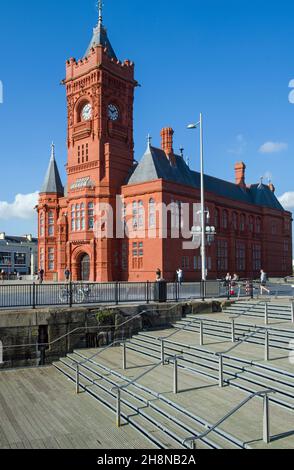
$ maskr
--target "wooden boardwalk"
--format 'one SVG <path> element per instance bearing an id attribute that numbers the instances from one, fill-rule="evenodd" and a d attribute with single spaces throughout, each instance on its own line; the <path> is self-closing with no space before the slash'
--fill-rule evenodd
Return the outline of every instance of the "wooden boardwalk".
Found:
<path id="1" fill-rule="evenodd" d="M 29 369 L 6 371 L 0 372 L 0 449 L 7 449 L 133 449 L 153 448 L 152 444 L 129 425 L 120 429 L 116 428 L 114 415 L 101 405 L 85 394 L 76 395 L 74 385 L 66 380 L 53 366 L 40 369 Z"/>

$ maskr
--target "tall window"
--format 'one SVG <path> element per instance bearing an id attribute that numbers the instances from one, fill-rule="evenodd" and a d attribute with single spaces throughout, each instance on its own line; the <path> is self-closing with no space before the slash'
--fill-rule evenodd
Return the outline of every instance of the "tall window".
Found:
<path id="1" fill-rule="evenodd" d="M 75 227 L 76 231 L 80 231 L 81 229 L 81 206 L 82 205 L 78 204 L 76 206 L 76 222 Z"/>
<path id="2" fill-rule="evenodd" d="M 242 271 L 241 272 L 246 270 L 246 253 L 245 244 L 242 242 L 237 242 L 236 245 L 236 264 L 238 272 Z"/>
<path id="3" fill-rule="evenodd" d="M 138 228 L 144 228 L 144 206 L 143 201 L 139 201 L 138 204 Z"/>
<path id="4" fill-rule="evenodd" d="M 156 228 L 156 212 L 155 201 L 154 199 L 150 199 L 149 204 L 149 228 Z"/>
<path id="5" fill-rule="evenodd" d="M 218 209 L 215 209 L 214 225 L 216 229 L 217 228 L 219 227 L 220 215 L 220 214 Z"/>
<path id="6" fill-rule="evenodd" d="M 249 230 L 252 234 L 254 231 L 254 219 L 251 215 L 249 218 Z"/>
<path id="7" fill-rule="evenodd" d="M 177 229 L 181 226 L 179 224 L 180 212 L 180 205 L 179 201 L 177 201 L 171 200 L 171 226 L 173 229 Z"/>
<path id="8" fill-rule="evenodd" d="M 184 256 L 183 258 L 182 256 L 182 268 L 185 269 L 189 269 L 190 267 L 190 258 L 188 256 Z"/>
<path id="9" fill-rule="evenodd" d="M 40 257 L 39 264 L 41 269 L 44 269 L 45 267 L 45 253 L 44 248 L 40 248 Z"/>
<path id="10" fill-rule="evenodd" d="M 224 240 L 218 240 L 217 243 L 217 268 L 218 272 L 223 272 L 228 270 L 228 242 Z"/>
<path id="11" fill-rule="evenodd" d="M 262 219 L 258 218 L 256 220 L 256 233 L 259 234 L 261 233 L 261 220 Z"/>
<path id="12" fill-rule="evenodd" d="M 85 205 L 83 202 L 81 205 L 81 230 L 85 230 Z"/>
<path id="13" fill-rule="evenodd" d="M 95 203 L 92 202 L 88 203 L 88 228 L 89 230 L 93 230 L 94 228 L 94 204 Z"/>
<path id="14" fill-rule="evenodd" d="M 40 216 L 40 237 L 43 237 L 45 234 L 45 218 L 44 213 L 45 212 L 41 211 Z"/>
<path id="15" fill-rule="evenodd" d="M 48 235 L 50 236 L 54 236 L 54 212 L 52 211 L 51 210 L 48 214 Z"/>
<path id="16" fill-rule="evenodd" d="M 135 200 L 132 205 L 132 211 L 133 229 L 136 230 L 137 230 L 138 226 L 138 204 Z"/>
<path id="17" fill-rule="evenodd" d="M 253 245 L 252 256 L 253 254 L 253 271 L 256 272 L 260 271 L 262 266 L 261 265 L 261 246 L 259 245 Z"/>
<path id="18" fill-rule="evenodd" d="M 240 217 L 240 230 L 241 232 L 245 231 L 245 227 L 246 219 L 244 214 L 243 213 Z"/>
<path id="19" fill-rule="evenodd" d="M 237 230 L 238 228 L 238 216 L 236 212 L 233 212 L 232 219 L 232 224 L 233 230 Z"/>
<path id="20" fill-rule="evenodd" d="M 227 230 L 228 226 L 228 212 L 225 210 L 224 209 L 222 216 L 222 226 L 224 230 Z"/>
<path id="21" fill-rule="evenodd" d="M 55 266 L 55 252 L 54 248 L 49 248 L 48 251 L 48 267 L 49 271 L 53 271 Z"/>
<path id="22" fill-rule="evenodd" d="M 73 205 L 71 207 L 71 229 L 73 233 L 75 230 L 75 211 L 76 207 L 77 206 Z"/>
<path id="23" fill-rule="evenodd" d="M 133 242 L 132 247 L 132 268 L 135 269 L 141 269 L 143 268 L 144 250 L 144 246 L 143 242 Z"/>
<path id="24" fill-rule="evenodd" d="M 128 243 L 124 242 L 122 244 L 122 252 L 121 256 L 122 266 L 122 270 L 125 271 L 128 269 L 128 255 L 127 244 Z"/>

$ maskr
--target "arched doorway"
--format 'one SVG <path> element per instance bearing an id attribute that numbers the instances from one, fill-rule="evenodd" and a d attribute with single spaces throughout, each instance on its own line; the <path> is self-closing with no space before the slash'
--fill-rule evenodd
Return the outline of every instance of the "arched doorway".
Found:
<path id="1" fill-rule="evenodd" d="M 90 258 L 88 254 L 85 254 L 81 256 L 80 261 L 80 270 L 79 268 L 80 274 L 80 280 L 83 281 L 89 281 L 90 277 Z"/>

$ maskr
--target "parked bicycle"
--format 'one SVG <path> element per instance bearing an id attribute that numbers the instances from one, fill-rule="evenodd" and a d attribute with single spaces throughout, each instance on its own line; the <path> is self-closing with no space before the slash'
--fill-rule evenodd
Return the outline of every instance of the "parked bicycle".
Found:
<path id="1" fill-rule="evenodd" d="M 74 303 L 79 304 L 86 303 L 86 302 L 90 297 L 91 293 L 91 289 L 89 285 L 77 285 L 76 284 L 69 286 L 71 285 L 63 286 L 60 290 L 59 295 L 59 299 L 61 303 L 63 303 L 68 304 L 70 300 L 70 295 L 72 295 L 72 299 Z"/>

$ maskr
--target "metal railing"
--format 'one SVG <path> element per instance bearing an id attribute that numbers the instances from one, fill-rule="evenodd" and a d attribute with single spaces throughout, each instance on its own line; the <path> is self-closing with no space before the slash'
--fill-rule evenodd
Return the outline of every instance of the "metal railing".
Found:
<path id="1" fill-rule="evenodd" d="M 46 283 L 40 284 L 36 283 L 26 284 L 21 283 L 7 284 L 0 284 L 0 309 L 15 308 L 32 308 L 53 306 L 62 307 L 72 307 L 77 305 L 106 304 L 112 304 L 117 305 L 122 303 L 143 302 L 147 303 L 154 302 L 178 301 L 192 299 L 204 300 L 213 298 L 226 297 L 226 292 L 222 290 L 222 281 L 208 281 L 199 282 L 186 282 L 182 283 L 166 282 L 166 288 L 163 292 L 163 297 L 159 292 L 158 283 L 148 282 L 125 282 L 91 283 L 74 282 L 64 283 Z"/>
<path id="2" fill-rule="evenodd" d="M 244 337 L 231 347 L 225 351 L 215 353 L 215 356 L 219 357 L 219 387 L 222 388 L 224 387 L 224 370 L 223 357 L 230 352 L 238 347 L 252 337 L 259 333 L 263 331 L 265 331 L 265 361 L 269 361 L 269 331 L 266 327 L 261 327 L 256 330 L 250 334 Z M 233 322 L 232 328 L 234 331 L 234 324 Z"/>
<path id="3" fill-rule="evenodd" d="M 201 434 L 197 436 L 193 436 L 185 439 L 182 443 L 185 446 L 190 443 L 192 444 L 192 449 L 196 450 L 196 442 L 206 437 L 210 433 L 219 427 L 223 423 L 238 411 L 255 397 L 263 397 L 263 440 L 266 444 L 270 444 L 270 426 L 269 403 L 269 394 L 277 392 L 273 389 L 266 389 L 261 391 L 253 393 L 238 405 L 234 409 L 229 412 L 213 426 L 206 431 Z"/>

